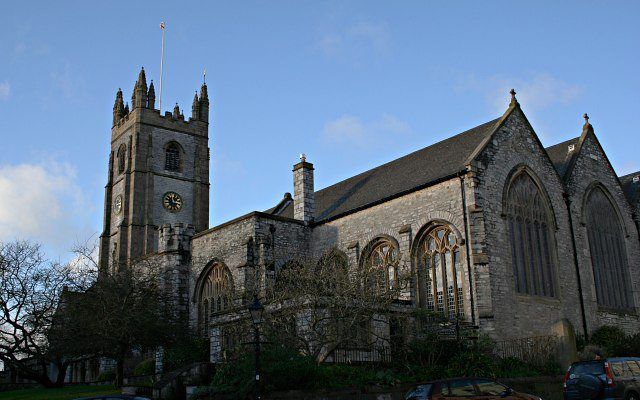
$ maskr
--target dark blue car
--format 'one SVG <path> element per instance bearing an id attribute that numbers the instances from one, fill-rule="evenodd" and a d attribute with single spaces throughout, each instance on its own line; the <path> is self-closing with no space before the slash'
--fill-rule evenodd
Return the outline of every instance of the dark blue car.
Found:
<path id="1" fill-rule="evenodd" d="M 571 365 L 565 375 L 563 384 L 565 400 L 581 400 L 590 399 L 607 400 L 611 399 L 622 400 L 640 400 L 640 358 L 634 357 L 620 357 L 578 362 Z"/>

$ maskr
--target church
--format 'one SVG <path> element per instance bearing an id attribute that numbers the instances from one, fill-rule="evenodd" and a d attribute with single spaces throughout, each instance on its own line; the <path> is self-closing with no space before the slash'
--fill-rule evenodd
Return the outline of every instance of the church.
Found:
<path id="1" fill-rule="evenodd" d="M 139 258 L 157 254 L 171 275 L 171 285 L 191 327 L 209 338 L 211 362 L 218 362 L 227 342 L 223 337 L 224 321 L 247 305 L 226 301 L 226 293 L 251 292 L 261 297 L 282 266 L 298 256 L 319 259 L 330 252 L 339 253 L 346 261 L 348 270 L 367 263 L 380 267 L 391 283 L 399 271 L 414 271 L 406 301 L 412 307 L 461 317 L 496 341 L 550 335 L 560 321 L 583 335 L 603 325 L 618 325 L 628 332 L 640 331 L 640 172 L 617 177 L 587 115 L 573 139 L 545 148 L 521 108 L 514 90 L 503 115 L 432 145 L 322 189 L 314 188 L 314 165 L 302 155 L 292 168 L 292 192 L 268 210 L 251 212 L 214 227 L 208 227 L 210 182 L 209 101 L 206 83 L 192 101 L 191 117 L 186 118 L 178 106 L 164 114 L 156 108 L 153 82 L 148 86 L 143 68 L 131 93 L 131 107 L 124 102 L 122 91 L 118 90 L 113 112 L 108 178 L 105 190 L 104 229 L 100 238 L 100 268 L 134 265 Z"/>

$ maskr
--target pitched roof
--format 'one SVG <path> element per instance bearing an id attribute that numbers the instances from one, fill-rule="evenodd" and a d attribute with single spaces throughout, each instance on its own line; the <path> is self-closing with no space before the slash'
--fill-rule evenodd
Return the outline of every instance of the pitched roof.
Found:
<path id="1" fill-rule="evenodd" d="M 488 122 L 454 136 L 412 153 L 315 192 L 316 222 L 324 221 L 369 206 L 434 183 L 442 179 L 456 174 L 464 169 L 469 158 L 474 152 L 494 131 L 503 117 Z M 293 201 L 288 201 L 266 211 L 271 214 L 293 218 Z"/>
<path id="2" fill-rule="evenodd" d="M 624 192 L 627 198 L 632 205 L 635 205 L 639 199 L 640 189 L 640 180 L 634 182 L 634 178 L 640 177 L 640 171 L 638 171 L 633 173 L 619 177 Z"/>
<path id="3" fill-rule="evenodd" d="M 561 177 L 565 177 L 565 173 L 572 160 L 578 154 L 578 144 L 580 137 L 576 137 L 546 148 L 547 153 L 557 171 Z M 570 145 L 574 145 L 574 150 L 570 152 L 568 150 Z"/>

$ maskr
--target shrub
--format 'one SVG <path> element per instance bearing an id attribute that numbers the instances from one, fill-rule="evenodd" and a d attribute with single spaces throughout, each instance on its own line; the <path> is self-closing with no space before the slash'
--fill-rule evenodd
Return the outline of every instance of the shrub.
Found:
<path id="1" fill-rule="evenodd" d="M 495 359 L 483 352 L 471 350 L 461 352 L 451 359 L 445 368 L 446 373 L 448 377 L 463 376 L 479 376 L 492 378 L 497 376 L 499 370 Z"/>
<path id="2" fill-rule="evenodd" d="M 136 365 L 133 370 L 133 375 L 136 376 L 147 375 L 151 375 L 155 373 L 155 360 L 153 359 L 145 359 Z"/>
<path id="3" fill-rule="evenodd" d="M 209 344 L 208 339 L 197 337 L 190 337 L 165 350 L 164 363 L 165 371 L 172 371 L 192 363 L 199 362 L 203 362 L 208 360 L 208 348 Z"/>
<path id="4" fill-rule="evenodd" d="M 626 336 L 623 330 L 617 326 L 603 326 L 592 332 L 590 343 L 604 348 L 606 352 L 605 356 L 618 356 L 625 346 Z"/>
<path id="5" fill-rule="evenodd" d="M 99 374 L 96 379 L 98 381 L 111 381 L 115 380 L 116 375 L 116 371 L 115 370 L 112 370 L 108 371 L 104 371 Z"/>

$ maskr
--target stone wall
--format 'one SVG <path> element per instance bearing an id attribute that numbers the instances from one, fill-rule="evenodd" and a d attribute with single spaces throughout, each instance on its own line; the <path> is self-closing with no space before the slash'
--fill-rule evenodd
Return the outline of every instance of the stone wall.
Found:
<path id="1" fill-rule="evenodd" d="M 475 205 L 481 212 L 483 220 L 481 226 L 473 224 L 472 231 L 486 251 L 487 264 L 476 268 L 476 273 L 481 275 L 478 296 L 480 307 L 480 325 L 482 330 L 498 340 L 551 334 L 552 327 L 558 321 L 566 317 L 575 327 L 580 327 L 582 322 L 567 210 L 563 195 L 563 183 L 523 113 L 516 107 L 509 115 L 476 160 L 474 167 L 476 178 Z M 533 296 L 516 292 L 512 265 L 511 244 L 502 200 L 510 177 L 515 168 L 523 165 L 541 185 L 552 211 L 555 222 L 555 263 L 556 297 Z"/>
<path id="2" fill-rule="evenodd" d="M 622 327 L 629 333 L 640 331 L 640 321 L 638 317 L 640 313 L 640 251 L 638 237 L 638 232 L 632 217 L 634 210 L 625 197 L 617 177 L 599 143 L 593 134 L 588 134 L 585 138 L 570 175 L 567 179 L 567 189 L 571 206 L 578 258 L 586 311 L 588 331 L 592 331 L 602 325 L 618 325 Z M 592 265 L 586 227 L 586 223 L 584 206 L 588 195 L 596 183 L 605 188 L 622 218 L 621 222 L 624 232 L 621 232 L 626 247 L 629 272 L 635 305 L 635 313 L 606 310 L 598 306 L 596 296 Z"/>

